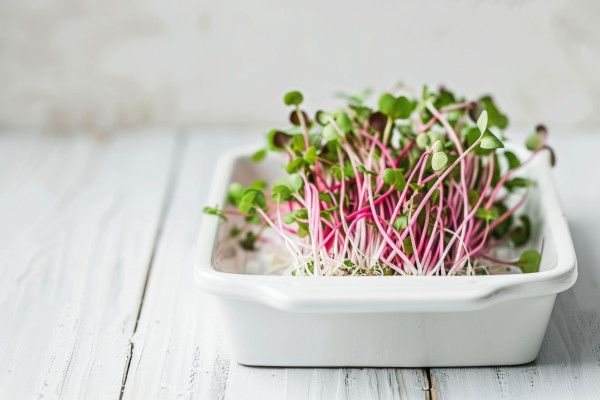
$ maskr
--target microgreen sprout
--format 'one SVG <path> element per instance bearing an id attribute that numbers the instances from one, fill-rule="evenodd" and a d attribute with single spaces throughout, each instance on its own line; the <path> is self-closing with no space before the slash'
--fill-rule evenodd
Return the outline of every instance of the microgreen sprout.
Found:
<path id="1" fill-rule="evenodd" d="M 277 152 L 285 161 L 286 177 L 272 182 L 256 181 L 245 187 L 237 183 L 229 185 L 226 208 L 206 207 L 204 211 L 225 221 L 230 213 L 243 221 L 243 227 L 233 226 L 229 234 L 243 249 L 255 251 L 265 230 L 272 230 L 281 238 L 291 260 L 287 273 L 291 275 L 475 275 L 487 272 L 499 264 L 520 268 L 524 273 L 538 272 L 541 256 L 537 250 L 527 248 L 516 261 L 495 259 L 495 249 L 502 245 L 525 246 L 530 242 L 531 220 L 525 213 L 517 216 L 533 182 L 515 174 L 539 152 L 548 149 L 554 164 L 554 154 L 547 144 L 547 128 L 539 125 L 525 143 L 531 154 L 521 160 L 515 153 L 504 149 L 504 130 L 509 122 L 489 95 L 472 102 L 458 97 L 444 87 L 435 92 L 425 87 L 419 97 L 383 93 L 378 99 L 376 108 L 370 108 L 366 103 L 367 92 L 356 95 L 339 95 L 349 103 L 342 109 L 316 112 L 314 122 L 301 107 L 304 97 L 298 90 L 284 95 L 284 104 L 292 108 L 289 118 L 293 128 L 269 131 L 266 148 L 252 154 L 252 161 L 260 162 L 270 152 Z M 516 197 L 516 203 L 506 201 L 511 196 Z"/>

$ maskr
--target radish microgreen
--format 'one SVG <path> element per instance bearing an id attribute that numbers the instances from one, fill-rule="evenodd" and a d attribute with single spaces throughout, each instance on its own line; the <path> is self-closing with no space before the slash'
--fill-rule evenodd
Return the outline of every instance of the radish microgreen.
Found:
<path id="1" fill-rule="evenodd" d="M 547 129 L 540 124 L 525 142 L 532 154 L 519 156 L 503 148 L 508 120 L 489 95 L 470 102 L 443 88 L 436 92 L 424 87 L 421 96 L 413 97 L 406 94 L 383 93 L 377 100 L 377 108 L 371 108 L 367 101 L 368 92 L 355 95 L 339 95 L 349 103 L 342 109 L 317 111 L 313 121 L 301 107 L 305 98 L 298 90 L 284 94 L 283 103 L 290 107 L 289 122 L 292 128 L 271 130 L 267 135 L 267 147 L 252 154 L 252 161 L 259 162 L 266 158 L 268 152 L 276 152 L 284 161 L 286 177 L 272 182 L 271 189 L 263 179 L 245 184 L 233 183 L 228 186 L 226 208 L 206 207 L 203 211 L 224 221 L 231 215 L 242 221 L 243 226 L 234 225 L 228 233 L 244 249 L 255 250 L 265 230 L 270 229 L 282 238 L 291 258 L 289 275 L 480 275 L 498 264 L 512 265 L 527 273 L 539 271 L 541 254 L 533 249 L 524 250 L 517 261 L 502 261 L 495 258 L 495 250 L 505 242 L 513 246 L 524 246 L 530 242 L 532 220 L 526 215 L 515 216 L 534 182 L 516 174 L 538 153 L 547 149 L 554 164 L 554 154 L 547 143 Z"/>

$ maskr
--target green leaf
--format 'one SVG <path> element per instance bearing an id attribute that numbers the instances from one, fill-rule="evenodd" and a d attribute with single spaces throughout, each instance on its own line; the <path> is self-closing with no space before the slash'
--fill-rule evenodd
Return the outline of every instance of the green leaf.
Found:
<path id="1" fill-rule="evenodd" d="M 235 206 L 238 206 L 242 198 L 242 194 L 244 189 L 242 185 L 238 183 L 234 182 L 233 182 L 229 184 L 227 194 L 227 199 L 229 203 Z"/>
<path id="2" fill-rule="evenodd" d="M 468 190 L 468 202 L 471 207 L 474 207 L 481 196 L 479 192 L 475 190 Z"/>
<path id="3" fill-rule="evenodd" d="M 432 167 L 434 171 L 439 171 L 445 168 L 448 162 L 448 156 L 443 152 L 438 152 L 433 155 L 431 162 L 432 162 Z"/>
<path id="4" fill-rule="evenodd" d="M 225 221 L 227 221 L 227 219 L 224 215 L 221 210 L 218 209 L 218 206 L 212 207 L 208 207 L 208 206 L 203 208 L 203 213 L 207 214 L 208 215 L 212 215 L 217 216 L 221 219 Z"/>
<path id="5" fill-rule="evenodd" d="M 267 153 L 268 152 L 264 149 L 261 149 L 253 154 L 251 158 L 253 162 L 258 162 L 262 160 L 266 157 Z"/>
<path id="6" fill-rule="evenodd" d="M 357 167 L 360 171 L 366 174 L 371 174 L 369 175 L 377 176 L 377 173 L 373 171 L 367 169 L 362 165 L 358 164 Z"/>
<path id="7" fill-rule="evenodd" d="M 324 210 L 323 209 L 320 213 L 321 218 L 322 217 L 326 217 L 328 216 L 335 211 L 339 209 L 339 206 L 335 206 L 328 209 Z"/>
<path id="8" fill-rule="evenodd" d="M 238 237 L 242 232 L 243 231 L 239 228 L 235 226 L 233 226 L 230 231 L 230 236 L 233 238 Z"/>
<path id="9" fill-rule="evenodd" d="M 422 134 L 417 135 L 416 139 L 416 143 L 418 148 L 423 150 L 427 148 L 428 145 L 429 147 L 430 140 L 428 135 L 424 133 L 420 133 Z"/>
<path id="10" fill-rule="evenodd" d="M 543 138 L 541 134 L 536 132 L 527 138 L 525 145 L 528 150 L 533 151 L 537 149 L 542 146 Z"/>
<path id="11" fill-rule="evenodd" d="M 298 209 L 286 214 L 282 217 L 283 221 L 287 224 L 291 224 L 299 219 L 306 220 L 308 219 L 308 213 L 306 209 Z"/>
<path id="12" fill-rule="evenodd" d="M 325 145 L 321 149 L 320 157 L 334 164 L 338 163 L 338 150 L 341 148 L 339 143 L 336 139 L 335 141 L 326 141 Z"/>
<path id="13" fill-rule="evenodd" d="M 361 125 L 367 120 L 368 120 L 371 114 L 372 114 L 372 110 L 369 107 L 353 105 L 348 106 L 353 110 L 355 114 L 354 117 L 357 122 Z"/>
<path id="14" fill-rule="evenodd" d="M 293 213 L 293 212 L 285 214 L 284 214 L 282 218 L 283 222 L 287 224 L 292 224 L 294 221 L 295 223 L 295 217 Z"/>
<path id="15" fill-rule="evenodd" d="M 438 204 L 439 194 L 440 196 L 440 191 L 439 189 L 435 189 L 430 199 L 431 199 L 432 204 Z M 435 183 L 433 180 L 428 182 L 428 186 L 431 183 Z M 429 232 L 428 234 L 430 234 Z"/>
<path id="16" fill-rule="evenodd" d="M 250 187 L 253 188 L 261 190 L 265 189 L 268 187 L 268 183 L 264 180 L 259 180 L 261 179 L 253 181 L 250 185 Z"/>
<path id="17" fill-rule="evenodd" d="M 422 100 L 425 101 L 429 98 L 429 94 L 428 87 L 427 85 L 424 85 L 422 89 Z"/>
<path id="18" fill-rule="evenodd" d="M 295 134 L 292 139 L 291 149 L 297 154 L 299 154 L 305 150 L 305 142 L 304 135 L 302 134 Z"/>
<path id="19" fill-rule="evenodd" d="M 436 109 L 440 110 L 439 109 L 444 107 L 449 106 L 457 102 L 453 93 L 444 88 L 440 88 L 440 93 L 436 96 L 434 104 Z"/>
<path id="20" fill-rule="evenodd" d="M 258 215 L 252 215 L 245 217 L 245 221 L 252 224 L 259 225 L 261 224 L 261 217 Z"/>
<path id="21" fill-rule="evenodd" d="M 334 124 L 328 123 L 323 129 L 322 134 L 324 139 L 328 141 L 336 141 L 340 139 L 341 137 L 336 129 L 333 125 Z"/>
<path id="22" fill-rule="evenodd" d="M 483 110 L 480 115 L 477 121 L 477 126 L 481 134 L 482 134 L 486 131 L 488 122 L 488 114 L 486 110 Z"/>
<path id="23" fill-rule="evenodd" d="M 241 201 L 238 207 L 241 213 L 246 214 L 252 214 L 256 212 L 256 210 L 252 203 Z"/>
<path id="24" fill-rule="evenodd" d="M 399 215 L 393 223 L 393 227 L 398 231 L 407 228 L 408 224 L 408 216 L 406 215 Z"/>
<path id="25" fill-rule="evenodd" d="M 437 140 L 432 144 L 431 148 L 435 154 L 436 153 L 443 152 L 445 149 L 445 147 L 441 140 Z"/>
<path id="26" fill-rule="evenodd" d="M 298 226 L 298 229 L 297 236 L 301 238 L 308 236 L 310 232 L 309 229 L 308 225 L 307 223 L 297 222 Z"/>
<path id="27" fill-rule="evenodd" d="M 523 245 L 529 240 L 531 228 L 531 223 L 529 218 L 526 214 L 519 217 L 521 221 L 521 226 L 517 227 L 514 232 L 511 236 L 511 240 L 516 246 Z"/>
<path id="28" fill-rule="evenodd" d="M 474 128 L 469 129 L 466 134 L 467 143 L 467 147 L 471 147 L 480 138 L 481 134 L 478 128 L 476 127 L 472 127 Z M 493 151 L 491 150 L 484 149 L 479 146 L 478 146 L 473 150 L 475 154 L 480 155 L 488 155 Z"/>
<path id="29" fill-rule="evenodd" d="M 525 250 L 521 255 L 520 259 L 515 263 L 520 267 L 524 273 L 529 273 L 538 272 L 541 260 L 541 254 L 535 250 Z"/>
<path id="30" fill-rule="evenodd" d="M 387 168 L 383 173 L 383 181 L 387 184 L 393 187 L 399 191 L 403 191 L 407 183 L 404 177 L 402 169 L 393 169 Z"/>
<path id="31" fill-rule="evenodd" d="M 388 93 L 384 93 L 379 97 L 378 105 L 380 112 L 384 114 L 393 119 L 404 119 L 408 118 L 414 109 L 414 104 L 407 98 L 403 96 L 396 98 Z"/>
<path id="32" fill-rule="evenodd" d="M 273 187 L 272 194 L 272 198 L 274 202 L 279 204 L 280 203 L 290 200 L 292 198 L 290 189 L 287 186 L 283 185 L 278 185 Z"/>
<path id="33" fill-rule="evenodd" d="M 353 127 L 351 119 L 348 116 L 345 112 L 339 112 L 336 116 L 335 120 L 339 128 L 345 133 L 347 133 L 351 131 Z"/>
<path id="34" fill-rule="evenodd" d="M 403 96 L 401 96 L 396 99 L 395 112 L 395 119 L 404 119 L 408 118 L 414 109 L 413 103 L 407 98 Z"/>
<path id="35" fill-rule="evenodd" d="M 310 134 L 309 137 L 309 145 L 316 148 L 318 150 L 319 150 L 323 147 L 322 138 L 320 134 Z"/>
<path id="36" fill-rule="evenodd" d="M 511 192 L 519 188 L 525 188 L 531 186 L 533 183 L 533 181 L 529 179 L 519 177 L 515 177 L 506 181 L 504 185 L 505 186 L 507 190 L 511 191 Z"/>
<path id="37" fill-rule="evenodd" d="M 413 252 L 412 241 L 411 243 L 410 237 L 406 237 L 403 242 L 404 251 L 406 255 L 411 255 Z"/>
<path id="38" fill-rule="evenodd" d="M 289 106 L 290 105 L 297 105 L 301 104 L 303 100 L 303 96 L 300 92 L 296 91 L 291 91 L 287 93 L 286 93 L 284 97 L 284 103 Z"/>
<path id="39" fill-rule="evenodd" d="M 480 147 L 484 149 L 488 149 L 490 150 L 504 147 L 504 145 L 491 131 L 487 130 L 483 133 L 483 135 L 480 143 Z"/>
<path id="40" fill-rule="evenodd" d="M 508 163 L 508 170 L 512 170 L 520 166 L 520 161 L 516 155 L 512 152 L 507 150 L 504 154 L 504 155 Z"/>
<path id="41" fill-rule="evenodd" d="M 382 174 L 382 178 L 385 183 L 391 186 L 395 186 L 397 184 L 397 180 L 398 176 L 404 176 L 401 174 L 401 170 L 395 170 L 390 168 L 386 168 Z M 400 172 L 399 174 L 397 173 Z"/>
<path id="42" fill-rule="evenodd" d="M 340 181 L 343 179 L 343 170 L 338 166 L 332 166 L 331 168 L 331 172 L 339 182 Z"/>
<path id="43" fill-rule="evenodd" d="M 299 209 L 294 211 L 296 218 L 299 219 L 307 220 L 308 218 L 308 211 L 305 209 Z"/>
<path id="44" fill-rule="evenodd" d="M 500 168 L 494 168 L 494 170 L 492 174 L 492 186 L 493 186 L 497 185 L 501 178 L 500 172 Z M 498 154 L 494 152 L 493 156 L 494 158 L 494 165 L 500 165 L 499 160 Z"/>
<path id="45" fill-rule="evenodd" d="M 428 136 L 431 144 L 438 140 L 442 142 L 444 142 L 445 138 L 444 134 L 441 133 L 436 131 L 430 130 L 426 133 Z"/>
<path id="46" fill-rule="evenodd" d="M 503 237 L 507 233 L 508 233 L 513 223 L 513 215 L 511 214 L 496 226 L 496 227 L 492 233 L 495 238 L 499 238 Z M 494 208 L 498 210 L 498 214 L 501 216 L 505 214 L 509 210 L 507 206 L 503 203 L 495 203 Z"/>
<path id="47" fill-rule="evenodd" d="M 257 207 L 262 209 L 266 207 L 266 198 L 264 194 L 261 190 L 254 188 L 248 188 L 243 191 L 242 195 L 242 199 L 238 207 L 240 211 L 245 214 L 252 214 L 256 212 Z"/>
<path id="48" fill-rule="evenodd" d="M 290 174 L 295 173 L 302 169 L 306 164 L 306 161 L 302 158 L 299 157 L 289 162 L 289 163 L 286 168 L 286 172 Z"/>
<path id="49" fill-rule="evenodd" d="M 318 196 L 319 200 L 324 202 L 329 205 L 333 205 L 333 201 L 331 196 L 329 192 L 325 192 L 327 193 L 320 193 Z M 339 167 L 338 168 L 339 170 Z"/>
<path id="50" fill-rule="evenodd" d="M 493 209 L 486 210 L 481 208 L 480 208 L 475 212 L 474 216 L 480 218 L 490 221 L 488 220 L 493 220 L 498 219 L 499 215 L 498 216 L 498 211 Z"/>
<path id="51" fill-rule="evenodd" d="M 424 185 L 419 185 L 415 183 L 410 183 L 409 186 L 413 191 L 418 191 L 424 188 L 426 186 Z"/>
<path id="52" fill-rule="evenodd" d="M 304 158 L 304 159 L 308 164 L 313 165 L 314 165 L 317 158 L 317 150 L 316 148 L 311 146 L 306 152 Z"/>
<path id="53" fill-rule="evenodd" d="M 508 126 L 508 119 L 506 115 L 502 114 L 495 104 L 493 100 L 490 96 L 485 96 L 479 99 L 479 104 L 488 112 L 488 126 L 493 126 L 497 127 L 502 130 Z"/>
<path id="54" fill-rule="evenodd" d="M 257 236 L 251 231 L 247 231 L 245 237 L 239 242 L 242 248 L 250 251 L 255 250 L 255 243 L 257 239 Z"/>
<path id="55" fill-rule="evenodd" d="M 344 166 L 343 173 L 344 171 L 344 176 L 349 179 L 354 179 L 355 177 L 355 171 L 351 164 L 349 160 L 346 160 Z"/>
<path id="56" fill-rule="evenodd" d="M 474 127 L 473 128 L 469 128 L 466 132 L 465 136 L 467 141 L 467 147 L 471 147 L 478 140 L 481 135 L 481 134 L 478 129 L 479 128 Z"/>
<path id="57" fill-rule="evenodd" d="M 392 116 L 394 112 L 395 102 L 396 104 L 396 98 L 388 93 L 383 93 L 380 97 L 378 101 L 378 105 L 379 111 L 388 116 Z"/>
<path id="58" fill-rule="evenodd" d="M 289 184 L 288 186 L 292 192 L 293 193 L 299 193 L 301 189 L 302 189 L 304 185 L 304 181 L 300 175 L 296 173 L 294 173 L 290 175 L 289 174 L 288 179 Z"/>
<path id="59" fill-rule="evenodd" d="M 323 111 L 320 110 L 316 112 L 315 119 L 317 122 L 318 123 L 323 126 L 327 125 L 330 121 L 331 116 L 327 113 Z"/>

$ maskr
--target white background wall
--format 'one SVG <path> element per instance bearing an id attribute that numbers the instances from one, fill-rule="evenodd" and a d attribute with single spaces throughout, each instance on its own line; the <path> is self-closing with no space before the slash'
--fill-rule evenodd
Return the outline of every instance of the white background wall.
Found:
<path id="1" fill-rule="evenodd" d="M 443 83 L 468 96 L 492 92 L 514 123 L 531 125 L 544 121 L 550 126 L 593 127 L 600 122 L 600 2 L 590 0 L 472 1 L 302 1 L 232 0 L 226 1 L 154 0 L 0 0 L 0 126 L 68 131 L 82 128 L 105 129 L 117 126 L 157 123 L 195 124 L 230 123 L 260 124 L 285 121 L 286 112 L 281 102 L 283 92 L 299 87 L 305 94 L 309 109 L 337 104 L 331 94 L 337 90 L 357 91 L 369 85 L 382 91 L 400 80 L 412 85 Z"/>

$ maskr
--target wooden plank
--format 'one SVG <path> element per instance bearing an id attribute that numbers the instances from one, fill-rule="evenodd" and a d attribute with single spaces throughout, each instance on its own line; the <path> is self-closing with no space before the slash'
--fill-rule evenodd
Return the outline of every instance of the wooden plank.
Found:
<path id="1" fill-rule="evenodd" d="M 225 399 L 287 399 L 291 400 L 312 399 L 420 399 L 429 399 L 429 382 L 425 371 L 421 369 L 361 368 L 267 368 L 249 367 L 236 364 L 230 370 Z"/>
<path id="2" fill-rule="evenodd" d="M 293 399 L 319 399 L 323 398 L 338 399 L 428 399 L 429 384 L 425 371 L 421 369 L 366 368 L 362 369 L 354 368 L 350 369 L 288 369 L 286 379 L 286 398 Z"/>
<path id="3" fill-rule="evenodd" d="M 565 135 L 552 140 L 557 154 L 557 180 L 564 209 L 568 219 L 578 259 L 579 279 L 572 289 L 558 296 L 539 357 L 535 362 L 522 366 L 494 368 L 460 368 L 432 370 L 432 381 L 439 399 L 582 399 L 598 398 L 600 391 L 600 342 L 598 334 L 600 330 L 600 279 L 598 233 L 600 218 L 597 208 L 600 203 L 600 181 L 589 173 L 600 139 L 596 134 L 579 136 Z"/>
<path id="4" fill-rule="evenodd" d="M 168 183 L 175 138 L 161 130 L 140 132 L 126 132 L 100 140 L 86 135 L 65 137 L 6 135 L 0 137 L 0 286 L 0 399 L 50 398 L 79 398 L 118 399 L 130 349 L 129 340 L 134 328 Z"/>
<path id="5" fill-rule="evenodd" d="M 202 211 L 216 160 L 225 147 L 254 140 L 256 136 L 246 139 L 239 135 L 227 135 L 217 130 L 201 135 L 191 135 L 185 142 L 180 174 L 177 179 L 172 200 L 158 245 L 139 322 L 133 340 L 133 351 L 124 393 L 124 399 L 149 399 L 175 397 L 206 399 L 223 397 L 231 364 L 216 327 L 213 302 L 211 297 L 199 291 L 193 280 L 192 267 L 199 225 L 203 217 Z"/>
<path id="6" fill-rule="evenodd" d="M 225 147 L 256 142 L 260 134 L 242 130 L 231 133 L 206 130 L 189 136 L 173 199 L 158 247 L 134 341 L 133 355 L 124 393 L 124 399 L 188 398 L 193 399 L 320 399 L 423 399 L 428 397 L 428 382 L 426 374 L 420 370 L 365 369 L 311 369 L 263 368 L 242 366 L 231 360 L 216 319 L 212 298 L 198 289 L 192 279 L 192 266 L 198 230 L 203 217 L 201 212 L 206 196 L 206 189 L 212 177 L 212 166 Z"/>

